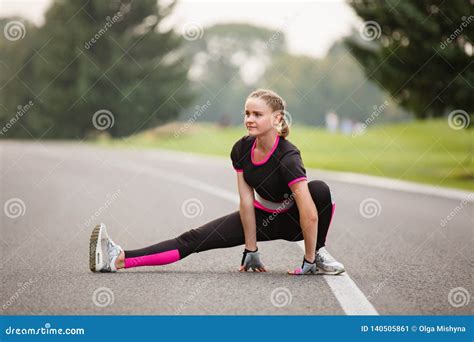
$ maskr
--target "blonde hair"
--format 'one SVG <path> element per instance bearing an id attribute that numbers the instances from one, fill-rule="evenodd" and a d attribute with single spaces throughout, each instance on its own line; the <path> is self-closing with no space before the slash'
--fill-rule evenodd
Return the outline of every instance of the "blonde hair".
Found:
<path id="1" fill-rule="evenodd" d="M 280 96 L 275 92 L 271 90 L 265 89 L 257 89 L 251 93 L 247 98 L 259 98 L 264 100 L 271 109 L 275 112 L 279 111 L 282 116 L 281 126 L 277 130 L 279 135 L 284 138 L 288 136 L 290 132 L 290 129 L 286 120 L 285 115 L 285 111 L 286 103 L 281 96 Z"/>

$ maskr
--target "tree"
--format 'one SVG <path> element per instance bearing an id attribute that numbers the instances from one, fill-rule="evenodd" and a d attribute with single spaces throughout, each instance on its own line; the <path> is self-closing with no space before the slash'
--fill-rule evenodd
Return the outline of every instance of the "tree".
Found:
<path id="1" fill-rule="evenodd" d="M 189 41 L 186 45 L 187 55 L 192 57 L 193 61 L 190 77 L 193 82 L 193 90 L 198 94 L 195 106 L 199 107 L 209 102 L 209 109 L 202 113 L 194 108 L 185 108 L 183 118 L 196 117 L 196 112 L 200 121 L 228 121 L 241 124 L 243 120 L 243 109 L 245 98 L 257 85 L 261 77 L 273 58 L 287 50 L 284 33 L 277 29 L 273 29 L 242 23 L 215 24 L 202 30 L 202 38 Z"/>
<path id="2" fill-rule="evenodd" d="M 282 54 L 273 60 L 262 81 L 262 86 L 273 88 L 286 99 L 289 111 L 295 123 L 324 126 L 326 113 L 335 111 L 339 117 L 363 122 L 373 116 L 374 107 L 384 106 L 383 111 L 377 117 L 375 123 L 379 123 L 404 119 L 408 116 L 391 100 L 387 94 L 371 81 L 367 81 L 362 70 L 342 42 L 338 41 L 333 44 L 324 58 L 318 59 L 302 55 Z M 383 105 L 387 100 L 388 105 Z"/>
<path id="3" fill-rule="evenodd" d="M 472 44 L 474 29 L 472 10 L 472 5 L 469 1 L 413 0 L 400 1 L 396 0 L 377 1 L 371 0 L 354 0 L 348 2 L 358 15 L 365 21 L 359 37 L 352 36 L 345 41 L 352 53 L 363 66 L 367 77 L 377 81 L 405 108 L 413 113 L 417 118 L 438 117 L 456 109 L 460 109 L 473 114 L 472 88 L 474 84 L 474 70 L 470 65 L 472 61 Z"/>
<path id="4" fill-rule="evenodd" d="M 30 22 L 18 17 L 0 18 L 0 26 L 2 34 L 0 42 L 0 138 L 13 136 L 20 137 L 31 138 L 29 131 L 26 127 L 29 114 L 33 111 L 34 105 L 29 107 L 29 102 L 34 100 L 34 96 L 28 89 L 28 84 L 32 83 L 34 78 L 33 76 L 32 63 L 25 63 L 32 60 L 35 56 L 34 48 L 36 44 L 37 36 L 37 28 Z M 28 112 L 23 110 L 24 107 L 28 107 Z"/>
<path id="5" fill-rule="evenodd" d="M 173 10 L 174 4 L 160 7 L 156 0 L 128 1 L 110 1 L 92 0 L 85 3 L 68 0 L 53 3 L 45 15 L 45 24 L 38 29 L 34 58 L 26 62 L 31 71 L 32 78 L 22 92 L 34 97 L 35 105 L 24 122 L 35 137 L 83 138 L 93 131 L 106 129 L 112 136 L 124 136 L 170 120 L 178 116 L 181 107 L 187 106 L 192 97 L 187 84 L 187 75 L 189 64 L 184 58 L 181 50 L 182 38 L 172 30 L 162 31 L 159 23 Z M 13 91 L 8 85 L 5 90 L 7 98 Z"/>

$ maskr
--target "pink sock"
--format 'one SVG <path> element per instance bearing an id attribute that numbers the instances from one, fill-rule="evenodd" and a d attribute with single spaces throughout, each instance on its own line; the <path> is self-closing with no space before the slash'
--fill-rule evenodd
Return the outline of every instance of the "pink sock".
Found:
<path id="1" fill-rule="evenodd" d="M 164 265 L 172 263 L 180 260 L 180 255 L 178 249 L 168 251 L 149 255 L 130 258 L 125 258 L 125 268 L 129 268 L 143 266 L 151 266 Z"/>

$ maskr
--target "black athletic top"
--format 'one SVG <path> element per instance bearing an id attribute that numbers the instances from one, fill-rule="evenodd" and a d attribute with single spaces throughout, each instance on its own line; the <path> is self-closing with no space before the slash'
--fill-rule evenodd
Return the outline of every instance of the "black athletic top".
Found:
<path id="1" fill-rule="evenodd" d="M 234 169 L 238 172 L 242 172 L 245 180 L 260 196 L 267 200 L 275 202 L 282 202 L 290 196 L 291 192 L 290 185 L 302 180 L 306 180 L 306 172 L 301 157 L 300 152 L 296 146 L 284 138 L 277 136 L 272 149 L 263 161 L 258 163 L 253 160 L 253 152 L 255 148 L 256 138 L 252 136 L 244 136 L 234 144 L 230 155 Z"/>

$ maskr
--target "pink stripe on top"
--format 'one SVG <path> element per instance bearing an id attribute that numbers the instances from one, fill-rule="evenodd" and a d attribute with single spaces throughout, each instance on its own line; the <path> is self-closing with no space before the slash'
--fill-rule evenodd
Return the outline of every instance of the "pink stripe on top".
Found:
<path id="1" fill-rule="evenodd" d="M 273 153 L 277 147 L 278 143 L 279 143 L 280 137 L 278 134 L 277 137 L 271 150 L 268 154 L 262 161 L 258 162 L 254 161 L 254 157 L 253 157 L 257 139 L 256 138 L 252 146 L 251 153 L 251 161 L 254 165 L 258 166 L 266 163 Z"/>
<path id="2" fill-rule="evenodd" d="M 174 249 L 176 250 L 171 250 L 164 252 L 143 256 L 130 258 L 125 258 L 125 268 L 129 268 L 143 266 L 148 266 L 163 265 L 172 263 L 180 260 L 179 249 Z"/>
<path id="3" fill-rule="evenodd" d="M 238 169 L 234 168 L 235 170 L 235 171 L 239 173 L 239 172 L 243 172 L 243 169 Z"/>
<path id="4" fill-rule="evenodd" d="M 305 177 L 300 177 L 298 178 L 297 178 L 293 180 L 288 183 L 288 186 L 291 186 L 293 184 L 303 180 L 307 180 L 307 178 Z"/>

